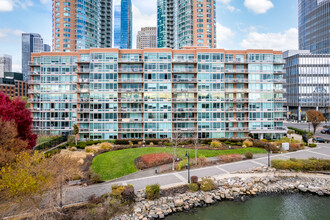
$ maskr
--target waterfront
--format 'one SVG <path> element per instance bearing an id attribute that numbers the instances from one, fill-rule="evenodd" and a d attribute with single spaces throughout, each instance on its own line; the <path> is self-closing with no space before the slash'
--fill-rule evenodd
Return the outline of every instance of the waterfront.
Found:
<path id="1" fill-rule="evenodd" d="M 169 220 L 197 220 L 204 219 L 202 220 L 224 219 L 228 220 L 232 219 L 259 220 L 257 219 L 278 220 L 296 220 L 330 219 L 330 197 L 320 197 L 316 195 L 306 194 L 288 194 L 284 195 L 276 194 L 278 195 L 262 196 L 249 199 L 245 202 L 229 201 L 222 201 L 215 205 L 204 208 L 193 209 L 192 211 L 184 213 L 178 213 L 168 217 Z"/>

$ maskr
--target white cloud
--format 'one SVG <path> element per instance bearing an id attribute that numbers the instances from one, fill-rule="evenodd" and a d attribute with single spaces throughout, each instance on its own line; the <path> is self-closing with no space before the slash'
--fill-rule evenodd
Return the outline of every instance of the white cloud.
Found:
<path id="1" fill-rule="evenodd" d="M 298 30 L 295 28 L 290 28 L 283 33 L 279 32 L 280 33 L 266 33 L 250 32 L 247 37 L 247 38 L 243 40 L 240 44 L 242 48 L 249 49 L 269 49 L 282 50 L 297 49 L 298 47 Z"/>
<path id="2" fill-rule="evenodd" d="M 228 4 L 232 1 L 230 0 L 218 0 L 216 1 L 224 4 Z"/>
<path id="3" fill-rule="evenodd" d="M 33 6 L 33 2 L 30 0 L 0 0 L 0 12 L 9 12 L 14 10 L 14 8 L 24 8 L 24 9 L 28 7 Z"/>
<path id="4" fill-rule="evenodd" d="M 41 0 L 39 1 L 43 4 L 47 4 L 52 2 L 52 0 Z"/>
<path id="5" fill-rule="evenodd" d="M 269 0 L 245 0 L 244 3 L 245 7 L 246 7 L 254 12 L 254 13 L 259 14 L 263 14 L 267 12 L 270 9 L 274 7 L 273 3 Z"/>
<path id="6" fill-rule="evenodd" d="M 153 14 L 148 15 L 141 13 L 140 9 L 133 4 L 133 48 L 136 48 L 136 36 L 138 31 L 140 31 L 141 27 L 156 27 L 157 25 L 157 16 L 156 12 Z"/>
<path id="7" fill-rule="evenodd" d="M 225 42 L 229 40 L 234 38 L 235 37 L 235 33 L 229 28 L 222 25 L 218 22 L 216 23 L 217 37 L 217 48 L 224 48 L 224 46 Z"/>
<path id="8" fill-rule="evenodd" d="M 23 31 L 17 29 L 3 28 L 1 29 L 0 30 L 0 40 L 6 40 L 11 39 L 12 36 L 18 36 L 20 37 L 23 32 Z"/>
<path id="9" fill-rule="evenodd" d="M 230 4 L 232 0 L 218 0 L 216 1 L 220 3 L 220 7 L 223 8 L 224 8 L 230 11 L 231 12 L 237 11 L 239 12 L 240 10 L 235 8 L 234 6 L 230 5 Z"/>

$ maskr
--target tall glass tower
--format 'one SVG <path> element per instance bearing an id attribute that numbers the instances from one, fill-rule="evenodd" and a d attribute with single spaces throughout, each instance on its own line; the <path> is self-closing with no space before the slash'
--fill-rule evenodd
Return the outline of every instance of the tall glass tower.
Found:
<path id="1" fill-rule="evenodd" d="M 53 46 L 53 50 L 56 51 L 65 51 L 63 52 L 75 51 L 79 49 L 88 49 L 94 47 L 111 47 L 112 43 L 111 39 L 112 35 L 112 0 L 74 0 L 70 1 L 66 0 L 53 0 Z"/>
<path id="2" fill-rule="evenodd" d="M 22 68 L 23 78 L 26 82 L 29 78 L 28 73 L 30 71 L 29 62 L 31 58 L 31 53 L 39 53 L 45 50 L 44 49 L 43 39 L 40 34 L 32 33 L 22 33 Z"/>
<path id="3" fill-rule="evenodd" d="M 330 26 L 330 0 L 299 0 L 298 10 L 299 22 L 299 50 L 310 50 L 311 53 L 318 54 L 330 54 L 330 32 L 329 34 Z"/>
<path id="4" fill-rule="evenodd" d="M 131 49 L 132 47 L 132 31 L 133 33 L 132 26 L 132 5 L 131 0 L 121 0 L 121 5 L 119 6 L 115 6 L 115 18 L 114 37 L 115 41 L 114 46 L 115 47 L 122 49 Z"/>
<path id="5" fill-rule="evenodd" d="M 157 0 L 157 44 L 160 49 L 164 47 L 169 48 L 181 49 L 186 46 L 204 46 L 210 48 L 216 48 L 216 0 Z"/>

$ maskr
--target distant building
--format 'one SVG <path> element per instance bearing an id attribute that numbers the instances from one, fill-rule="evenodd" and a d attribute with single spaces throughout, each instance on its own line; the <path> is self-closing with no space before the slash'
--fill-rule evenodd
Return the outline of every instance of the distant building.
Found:
<path id="1" fill-rule="evenodd" d="M 3 77 L 4 77 L 4 73 L 7 72 L 11 72 L 12 70 L 12 56 L 4 54 L 2 55 L 0 55 L 0 78 Z"/>
<path id="2" fill-rule="evenodd" d="M 22 33 L 22 69 L 23 79 L 27 81 L 29 79 L 28 74 L 28 73 L 30 69 L 29 64 L 31 56 L 31 53 L 39 53 L 45 50 L 44 49 L 43 39 L 40 34 L 32 33 Z"/>
<path id="3" fill-rule="evenodd" d="M 137 43 L 137 49 L 152 48 L 156 48 L 157 46 L 157 28 L 155 27 L 145 27 L 141 28 L 141 31 L 138 31 L 136 45 Z"/>
<path id="4" fill-rule="evenodd" d="M 133 15 L 132 14 L 132 5 L 131 0 L 121 0 L 121 4 L 115 6 L 114 21 L 115 22 L 114 29 L 114 46 L 115 48 L 126 49 L 132 49 L 132 34 L 133 36 L 132 24 L 133 20 L 132 19 Z"/>
<path id="5" fill-rule="evenodd" d="M 312 109 L 321 111 L 329 120 L 330 104 L 330 54 L 313 54 L 305 50 L 303 51 L 287 51 L 283 53 L 284 58 L 286 61 L 285 67 L 286 73 L 286 94 L 287 117 L 291 119 L 300 120 L 306 120 L 306 111 Z"/>
<path id="6" fill-rule="evenodd" d="M 330 0 L 299 0 L 298 5 L 298 10 L 299 40 L 299 49 L 304 50 L 310 50 L 314 54 L 330 54 L 330 32 L 329 34 L 330 26 Z"/>
<path id="7" fill-rule="evenodd" d="M 174 0 L 157 0 L 157 46 L 160 48 L 168 48 L 181 49 L 186 46 L 202 46 L 210 48 L 216 48 L 216 0 L 182 0 L 178 1 Z"/>
<path id="8" fill-rule="evenodd" d="M 44 50 L 42 51 L 46 52 L 50 52 L 51 50 L 51 46 L 47 44 L 44 44 Z"/>
<path id="9" fill-rule="evenodd" d="M 5 72 L 4 75 L 4 77 L 0 77 L 0 92 L 2 92 L 11 97 L 20 97 L 24 96 L 27 97 L 28 91 L 28 84 L 27 82 L 23 80 L 23 75 L 22 73 L 12 72 Z"/>
<path id="10" fill-rule="evenodd" d="M 62 51 L 66 52 L 75 51 L 79 49 L 88 49 L 94 47 L 102 47 L 108 48 L 112 46 L 112 6 L 113 0 L 92 0 L 88 1 L 82 0 L 57 0 L 53 2 L 53 8 L 52 12 L 53 18 L 53 43 L 52 47 L 54 51 L 58 52 Z"/>

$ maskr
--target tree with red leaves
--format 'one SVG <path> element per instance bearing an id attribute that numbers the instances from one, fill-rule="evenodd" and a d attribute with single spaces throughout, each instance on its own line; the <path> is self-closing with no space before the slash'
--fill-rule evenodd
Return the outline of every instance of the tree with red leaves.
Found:
<path id="1" fill-rule="evenodd" d="M 30 111 L 26 107 L 26 103 L 22 100 L 20 98 L 16 98 L 12 100 L 7 96 L 4 94 L 0 92 L 0 119 L 2 119 L 2 121 L 14 121 L 17 127 L 18 136 L 21 140 L 29 142 L 28 143 L 27 149 L 31 149 L 36 145 L 37 135 L 33 134 L 32 127 L 32 116 Z"/>

